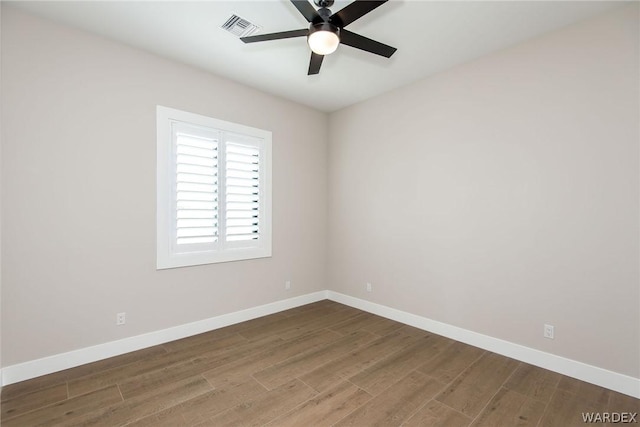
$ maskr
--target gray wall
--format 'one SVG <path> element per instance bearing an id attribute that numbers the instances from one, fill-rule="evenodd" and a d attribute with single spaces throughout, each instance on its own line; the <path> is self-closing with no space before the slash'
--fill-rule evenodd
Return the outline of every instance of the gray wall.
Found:
<path id="1" fill-rule="evenodd" d="M 2 8 L 2 149 L 3 244 L 2 265 L 2 314 L 3 362 L 5 366 L 206 318 L 325 289 L 327 137 L 327 115 L 199 71 L 81 32 L 27 15 L 10 8 Z M 167 106 L 273 131 L 273 254 L 272 258 L 159 271 L 155 270 L 156 161 L 155 104 Z M 116 327 L 114 318 L 121 310 L 127 313 L 127 325 Z M 284 280 L 292 280 L 292 291 L 284 291 Z"/>
<path id="2" fill-rule="evenodd" d="M 639 84 L 638 7 L 634 5 L 468 63 L 404 88 L 330 115 L 329 181 L 329 279 L 332 289 L 470 330 L 636 377 L 640 377 L 639 254 Z M 543 323 L 555 324 L 556 340 L 543 339 Z M 373 293 L 365 292 L 365 282 L 372 282 Z"/>

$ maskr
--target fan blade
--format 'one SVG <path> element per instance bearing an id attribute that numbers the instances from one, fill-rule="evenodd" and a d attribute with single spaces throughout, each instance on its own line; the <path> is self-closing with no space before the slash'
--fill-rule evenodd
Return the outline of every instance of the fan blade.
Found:
<path id="1" fill-rule="evenodd" d="M 312 52 L 308 71 L 308 75 L 314 75 L 319 73 L 320 69 L 324 56 L 322 55 L 317 54 L 314 52 Z"/>
<path id="2" fill-rule="evenodd" d="M 245 43 L 249 43 L 265 41 L 282 39 L 306 36 L 310 30 L 306 29 L 301 29 L 299 30 L 295 30 L 282 32 L 251 36 L 243 37 L 239 38 Z"/>
<path id="3" fill-rule="evenodd" d="M 346 26 L 385 3 L 387 0 L 369 1 L 371 0 L 356 0 L 331 16 L 329 21 L 340 27 Z"/>
<path id="4" fill-rule="evenodd" d="M 319 19 L 322 20 L 314 7 L 306 0 L 291 0 L 292 3 L 305 18 L 308 22 L 312 22 Z"/>
<path id="5" fill-rule="evenodd" d="M 343 44 L 375 54 L 389 58 L 395 53 L 397 49 L 387 45 L 365 37 L 344 29 L 340 33 L 340 38 L 341 44 Z"/>

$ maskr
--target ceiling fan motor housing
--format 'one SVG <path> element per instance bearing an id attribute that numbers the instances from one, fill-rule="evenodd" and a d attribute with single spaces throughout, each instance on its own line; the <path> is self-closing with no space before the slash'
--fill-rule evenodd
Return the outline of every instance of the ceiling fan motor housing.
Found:
<path id="1" fill-rule="evenodd" d="M 339 27 L 328 22 L 322 22 L 320 23 L 313 23 L 310 25 L 308 37 L 309 37 L 314 33 L 318 31 L 327 31 L 336 34 L 340 39 L 340 29 Z"/>
<path id="2" fill-rule="evenodd" d="M 327 8 L 332 6 L 334 4 L 334 0 L 314 0 L 314 4 L 319 7 L 323 8 Z"/>

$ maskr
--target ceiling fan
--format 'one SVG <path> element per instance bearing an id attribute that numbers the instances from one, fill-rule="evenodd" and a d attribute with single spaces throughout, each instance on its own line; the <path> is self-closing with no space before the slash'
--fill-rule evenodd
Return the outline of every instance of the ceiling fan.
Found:
<path id="1" fill-rule="evenodd" d="M 307 0 L 290 0 L 298 10 L 310 24 L 309 28 L 261 35 L 242 37 L 242 42 L 249 43 L 298 37 L 306 36 L 308 44 L 312 52 L 308 71 L 308 75 L 318 74 L 325 55 L 333 53 L 340 43 L 388 58 L 398 49 L 346 30 L 345 27 L 383 4 L 388 0 L 371 1 L 367 0 L 356 0 L 336 13 L 332 13 L 328 8 L 333 5 L 334 0 L 313 0 L 320 9 L 316 10 Z"/>

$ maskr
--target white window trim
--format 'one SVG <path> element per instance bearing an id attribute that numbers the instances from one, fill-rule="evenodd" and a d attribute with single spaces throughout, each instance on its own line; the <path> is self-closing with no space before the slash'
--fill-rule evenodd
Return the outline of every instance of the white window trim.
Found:
<path id="1" fill-rule="evenodd" d="M 272 206 L 271 166 L 272 156 L 271 152 L 272 140 L 271 132 L 175 109 L 161 106 L 157 106 L 157 223 L 157 269 L 162 269 L 270 257 L 272 250 L 272 220 L 271 216 Z M 249 247 L 236 247 L 232 244 L 222 245 L 219 249 L 196 252 L 177 252 L 173 250 L 174 231 L 173 220 L 173 188 L 175 169 L 173 158 L 173 147 L 171 122 L 181 122 L 259 139 L 262 143 L 262 154 L 260 160 L 261 175 L 260 180 L 261 201 L 260 206 L 260 235 L 255 246 Z"/>

